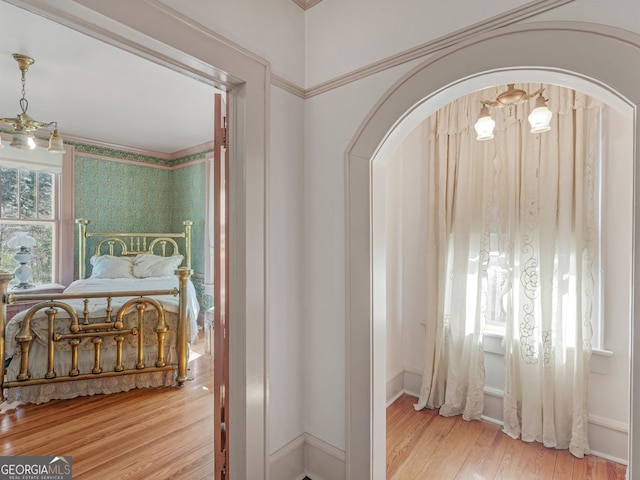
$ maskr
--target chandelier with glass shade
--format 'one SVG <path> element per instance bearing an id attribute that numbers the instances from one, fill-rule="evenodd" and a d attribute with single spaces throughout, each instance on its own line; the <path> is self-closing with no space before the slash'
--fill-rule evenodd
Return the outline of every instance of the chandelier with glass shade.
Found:
<path id="1" fill-rule="evenodd" d="M 481 100 L 482 106 L 479 117 L 475 125 L 478 140 L 482 141 L 494 138 L 495 120 L 490 116 L 489 107 L 499 107 L 511 106 L 530 99 L 537 96 L 533 110 L 529 113 L 528 120 L 531 126 L 531 133 L 539 133 L 551 130 L 550 124 L 552 113 L 547 106 L 547 100 L 541 95 L 545 88 L 541 88 L 531 93 L 528 93 L 521 89 L 516 89 L 514 84 L 508 84 L 507 90 L 499 94 L 495 100 Z"/>
<path id="2" fill-rule="evenodd" d="M 17 62 L 21 72 L 22 92 L 22 98 L 18 101 L 22 112 L 13 118 L 0 118 L 0 123 L 7 123 L 12 125 L 13 129 L 12 139 L 9 146 L 20 149 L 32 149 L 36 148 L 35 135 L 36 130 L 54 126 L 50 135 L 48 151 L 52 153 L 65 153 L 63 141 L 58 132 L 58 125 L 56 121 L 46 122 L 42 122 L 34 119 L 27 114 L 29 104 L 26 98 L 26 74 L 30 66 L 34 64 L 34 59 L 25 55 L 14 53 L 13 57 Z M 3 145 L 0 141 L 0 149 Z"/>

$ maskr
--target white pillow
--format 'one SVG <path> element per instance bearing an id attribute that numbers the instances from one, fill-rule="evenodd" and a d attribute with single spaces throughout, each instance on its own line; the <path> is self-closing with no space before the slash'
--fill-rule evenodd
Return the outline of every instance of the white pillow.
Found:
<path id="1" fill-rule="evenodd" d="M 174 255 L 165 257 L 152 254 L 139 254 L 134 258 L 133 269 L 133 275 L 138 278 L 157 277 L 173 275 L 182 262 L 184 257 L 181 255 Z"/>
<path id="2" fill-rule="evenodd" d="M 94 278 L 133 278 L 133 259 L 130 257 L 120 257 L 108 255 L 102 255 L 98 256 L 94 255 L 91 259 L 90 262 L 93 267 L 91 277 Z"/>

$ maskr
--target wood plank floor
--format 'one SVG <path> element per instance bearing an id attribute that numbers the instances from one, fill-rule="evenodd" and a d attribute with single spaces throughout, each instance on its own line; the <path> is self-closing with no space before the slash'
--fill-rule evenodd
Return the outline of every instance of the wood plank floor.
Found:
<path id="1" fill-rule="evenodd" d="M 528 479 L 551 480 L 610 480 L 624 479 L 626 467 L 594 456 L 578 459 L 565 450 L 548 449 L 538 443 L 528 443 L 513 439 L 502 432 L 500 426 L 482 421 L 465 421 L 459 417 L 441 417 L 436 410 L 425 409 L 417 412 L 412 408 L 417 398 L 404 394 L 387 408 L 387 480 L 449 480 L 482 479 L 521 480 Z"/>
<path id="2" fill-rule="evenodd" d="M 111 395 L 98 395 L 50 402 L 40 405 L 23 405 L 0 416 L 0 456 L 35 455 L 72 455 L 73 480 L 85 480 L 212 479 L 214 475 L 213 448 L 213 358 L 203 355 L 189 362 L 190 374 L 195 378 L 180 388 L 139 389 Z"/>

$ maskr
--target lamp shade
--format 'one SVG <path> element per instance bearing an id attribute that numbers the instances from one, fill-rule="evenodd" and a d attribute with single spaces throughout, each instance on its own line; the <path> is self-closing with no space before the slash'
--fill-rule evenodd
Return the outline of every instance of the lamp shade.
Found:
<path id="1" fill-rule="evenodd" d="M 33 134 L 25 131 L 16 129 L 12 136 L 12 140 L 10 146 L 15 148 L 22 149 L 34 149 L 36 146 Z"/>
<path id="2" fill-rule="evenodd" d="M 480 115 L 474 127 L 476 131 L 477 135 L 477 140 L 483 141 L 484 140 L 488 140 L 494 138 L 493 132 L 495 127 L 495 121 L 491 117 L 487 108 L 489 107 L 483 106 L 480 112 Z"/>
<path id="3" fill-rule="evenodd" d="M 55 128 L 52 133 L 49 140 L 49 144 L 48 151 L 51 153 L 65 153 L 63 141 L 61 137 L 59 136 L 57 127 Z"/>
<path id="4" fill-rule="evenodd" d="M 20 248 L 24 247 L 27 248 L 34 247 L 37 242 L 33 237 L 29 236 L 27 232 L 17 231 L 19 232 L 15 232 L 15 236 L 13 237 L 6 243 L 9 248 Z"/>
<path id="5" fill-rule="evenodd" d="M 540 95 L 536 100 L 535 107 L 528 116 L 528 120 L 531 126 L 531 133 L 539 133 L 551 130 L 550 123 L 553 114 L 547 106 L 544 98 Z"/>

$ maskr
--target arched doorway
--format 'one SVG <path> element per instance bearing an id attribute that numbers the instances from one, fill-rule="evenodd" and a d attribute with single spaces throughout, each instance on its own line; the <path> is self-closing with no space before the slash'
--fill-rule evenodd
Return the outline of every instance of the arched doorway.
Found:
<path id="1" fill-rule="evenodd" d="M 347 237 L 347 379 L 358 378 L 358 388 L 352 388 L 353 382 L 347 382 L 347 478 L 384 478 L 384 395 L 379 393 L 384 389 L 384 382 L 380 380 L 377 349 L 384 348 L 384 328 L 376 314 L 373 292 L 376 287 L 373 229 L 375 222 L 371 201 L 376 172 L 374 159 L 383 158 L 385 152 L 403 137 L 400 125 L 409 126 L 420 118 L 419 111 L 422 107 L 432 112 L 442 104 L 468 91 L 470 79 L 476 79 L 473 90 L 494 84 L 496 78 L 489 75 L 534 65 L 538 68 L 527 68 L 529 75 L 536 71 L 557 75 L 557 82 L 571 87 L 573 82 L 595 86 L 626 104 L 636 115 L 633 144 L 637 162 L 639 123 L 637 119 L 640 91 L 636 75 L 629 75 L 629 65 L 640 65 L 640 38 L 632 33 L 607 27 L 564 22 L 520 25 L 485 35 L 473 41 L 455 46 L 417 67 L 382 98 L 365 121 L 347 149 L 346 157 L 347 167 L 346 201 Z M 630 443 L 640 437 L 640 404 L 632 405 L 630 424 Z M 631 363 L 631 398 L 640 398 L 640 368 L 634 368 Z M 631 329 L 638 328 L 640 313 L 634 304 Z M 640 355 L 640 340 L 634 338 L 630 355 Z M 629 474 L 634 461 L 640 465 L 640 454 L 631 450 Z M 593 58 L 616 58 L 615 64 L 598 64 Z M 640 273 L 634 253 L 634 286 Z M 639 220 L 635 212 L 634 225 Z M 638 182 L 634 178 L 634 192 Z M 441 95 L 446 91 L 452 96 Z"/>

